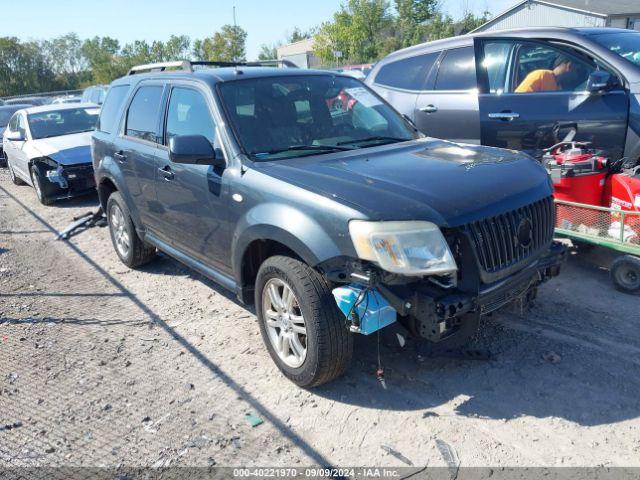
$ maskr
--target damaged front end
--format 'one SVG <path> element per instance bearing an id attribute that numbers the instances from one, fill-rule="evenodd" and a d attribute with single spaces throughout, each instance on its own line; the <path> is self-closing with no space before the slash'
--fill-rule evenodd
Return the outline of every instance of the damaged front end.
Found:
<path id="1" fill-rule="evenodd" d="M 33 160 L 32 165 L 39 170 L 41 178 L 46 180 L 41 186 L 44 195 L 48 198 L 55 200 L 69 198 L 86 194 L 95 190 L 95 181 L 93 167 L 91 163 L 87 163 L 68 165 L 63 165 L 48 157 L 41 157 Z"/>
<path id="2" fill-rule="evenodd" d="M 564 245 L 553 241 L 554 213 L 551 197 L 517 210 L 455 228 L 441 229 L 456 268 L 443 269 L 430 275 L 409 275 L 385 271 L 377 262 L 358 260 L 338 259 L 321 266 L 330 281 L 342 284 L 332 292 L 352 331 L 369 334 L 397 320 L 412 333 L 435 343 L 444 343 L 454 337 L 464 337 L 475 332 L 479 318 L 516 301 L 522 306 L 535 298 L 538 285 L 558 274 L 567 254 Z M 402 253 L 392 245 L 380 245 L 396 254 Z M 436 253 L 436 257 L 444 258 L 444 253 Z M 416 254 L 412 243 L 411 254 Z"/>

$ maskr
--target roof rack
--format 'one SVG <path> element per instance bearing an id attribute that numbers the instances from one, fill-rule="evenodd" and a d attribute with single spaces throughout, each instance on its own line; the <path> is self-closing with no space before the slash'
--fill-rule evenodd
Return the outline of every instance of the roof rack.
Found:
<path id="1" fill-rule="evenodd" d="M 299 68 L 294 63 L 288 60 L 274 60 L 267 60 L 247 62 L 219 61 L 190 61 L 188 60 L 152 63 L 135 66 L 130 69 L 127 75 L 133 75 L 143 73 L 173 71 L 181 71 L 194 72 L 194 66 L 211 67 L 228 67 L 251 66 L 281 66 L 285 68 Z"/>

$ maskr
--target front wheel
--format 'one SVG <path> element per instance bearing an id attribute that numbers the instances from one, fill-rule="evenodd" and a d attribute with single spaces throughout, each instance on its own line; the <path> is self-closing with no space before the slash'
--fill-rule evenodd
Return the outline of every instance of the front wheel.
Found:
<path id="1" fill-rule="evenodd" d="M 31 167 L 31 177 L 32 181 L 37 197 L 41 204 L 46 205 L 51 205 L 53 202 L 53 200 L 45 194 L 45 185 L 39 170 L 35 165 Z"/>
<path id="2" fill-rule="evenodd" d="M 640 292 L 640 258 L 629 255 L 625 255 L 616 259 L 612 264 L 610 272 L 611 277 L 614 284 L 617 289 L 625 293 L 635 294 Z"/>
<path id="3" fill-rule="evenodd" d="M 353 348 L 353 338 L 346 325 L 345 319 L 339 311 L 331 293 L 330 287 L 322 275 L 304 263 L 294 258 L 282 256 L 275 256 L 266 260 L 261 266 L 257 276 L 255 294 L 256 309 L 263 340 L 273 360 L 285 376 L 301 387 L 310 388 L 331 381 L 344 373 L 351 360 Z"/>
<path id="4" fill-rule="evenodd" d="M 16 176 L 14 171 L 10 164 L 7 164 L 8 169 L 10 178 L 13 184 L 16 185 L 24 185 L 25 183 L 24 181 Z"/>

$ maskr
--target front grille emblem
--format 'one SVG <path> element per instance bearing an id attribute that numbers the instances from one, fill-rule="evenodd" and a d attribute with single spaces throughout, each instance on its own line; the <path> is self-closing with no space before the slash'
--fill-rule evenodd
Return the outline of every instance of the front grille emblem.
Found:
<path id="1" fill-rule="evenodd" d="M 519 245 L 525 248 L 530 247 L 533 241 L 533 226 L 532 221 L 526 217 L 521 219 L 517 229 L 517 240 Z"/>

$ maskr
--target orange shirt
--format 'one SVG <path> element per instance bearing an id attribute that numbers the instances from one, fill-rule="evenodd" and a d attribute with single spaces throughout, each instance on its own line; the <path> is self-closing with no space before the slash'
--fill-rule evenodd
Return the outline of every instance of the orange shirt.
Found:
<path id="1" fill-rule="evenodd" d="M 519 86 L 516 88 L 515 93 L 527 93 L 545 91 L 558 91 L 559 87 L 556 81 L 555 76 L 551 70 L 536 70 L 529 73 Z"/>

